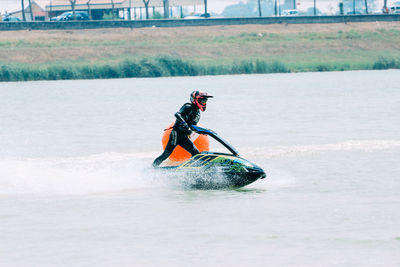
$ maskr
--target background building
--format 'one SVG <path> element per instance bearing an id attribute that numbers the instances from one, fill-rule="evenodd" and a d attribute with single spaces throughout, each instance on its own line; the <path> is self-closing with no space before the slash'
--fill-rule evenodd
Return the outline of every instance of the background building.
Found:
<path id="1" fill-rule="evenodd" d="M 26 6 L 24 10 L 26 21 L 42 21 L 46 20 L 47 16 L 47 15 L 43 6 L 34 0 L 31 0 L 32 7 L 32 11 L 33 19 L 30 12 L 30 8 L 29 4 Z M 16 17 L 22 20 L 23 18 L 23 12 L 21 10 L 13 12 L 7 14 L 10 16 Z M 24 2 L 29 3 L 27 0 Z"/>
<path id="2" fill-rule="evenodd" d="M 76 0 L 75 9 L 77 11 L 87 11 L 92 19 L 96 20 L 107 19 L 145 19 L 145 1 L 151 15 L 150 18 L 154 18 L 156 13 L 162 14 L 164 17 L 164 3 L 167 2 L 168 6 L 168 18 L 171 14 L 175 14 L 183 11 L 183 7 L 204 6 L 204 0 L 171 0 L 167 1 L 163 0 L 148 0 L 150 1 L 135 0 Z M 48 18 L 53 17 L 72 10 L 71 4 L 69 0 L 48 0 L 45 9 Z M 199 12 L 202 9 L 198 8 Z"/>

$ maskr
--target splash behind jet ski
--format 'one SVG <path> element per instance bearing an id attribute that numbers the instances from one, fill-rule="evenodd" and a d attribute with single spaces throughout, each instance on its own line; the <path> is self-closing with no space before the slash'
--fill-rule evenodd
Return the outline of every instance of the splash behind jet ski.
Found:
<path id="1" fill-rule="evenodd" d="M 235 188 L 239 188 L 255 182 L 256 180 L 265 178 L 266 174 L 262 168 L 239 156 L 239 154 L 236 149 L 211 130 L 196 126 L 192 126 L 192 130 L 200 134 L 205 134 L 213 138 L 230 151 L 230 154 L 226 153 L 209 152 L 205 151 L 192 157 L 188 160 L 177 166 L 167 166 L 159 167 L 159 169 L 164 171 L 170 175 L 175 177 L 179 177 L 185 187 L 196 189 L 214 189 Z"/>

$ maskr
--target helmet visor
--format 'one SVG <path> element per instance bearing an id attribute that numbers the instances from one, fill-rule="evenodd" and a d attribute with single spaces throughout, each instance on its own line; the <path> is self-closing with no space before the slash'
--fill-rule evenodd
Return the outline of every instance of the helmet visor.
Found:
<path id="1" fill-rule="evenodd" d="M 199 100 L 198 98 L 198 102 L 202 105 L 205 105 L 207 102 L 207 98 L 201 98 Z"/>

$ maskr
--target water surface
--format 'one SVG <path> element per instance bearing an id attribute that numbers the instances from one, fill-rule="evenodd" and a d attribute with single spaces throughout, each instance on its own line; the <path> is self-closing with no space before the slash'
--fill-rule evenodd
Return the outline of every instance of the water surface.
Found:
<path id="1" fill-rule="evenodd" d="M 0 266 L 293 266 L 400 266 L 400 196 L 400 70 L 344 72 L 133 79 L 0 83 Z M 173 114 L 187 101 L 192 90 L 206 90 L 214 95 L 201 119 L 202 125 L 215 130 L 238 149 L 241 154 L 264 168 L 268 177 L 240 190 L 200 191 L 183 189 L 149 169 L 151 162 L 161 151 L 160 141 L 163 129 L 174 120 Z"/>

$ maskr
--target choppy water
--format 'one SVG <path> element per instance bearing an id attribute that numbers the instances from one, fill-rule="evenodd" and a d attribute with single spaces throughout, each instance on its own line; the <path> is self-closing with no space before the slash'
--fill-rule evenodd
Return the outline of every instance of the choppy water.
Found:
<path id="1" fill-rule="evenodd" d="M 142 79 L 6 83 L 0 83 L 0 266 L 267 266 L 400 266 L 400 70 L 346 72 Z M 173 114 L 187 99 L 193 89 L 204 89 L 215 95 L 201 119 L 202 125 L 215 130 L 238 149 L 241 154 L 264 168 L 268 177 L 240 190 L 203 191 L 185 190 L 149 169 L 151 162 L 161 151 L 160 140 L 162 131 L 173 119 Z"/>

